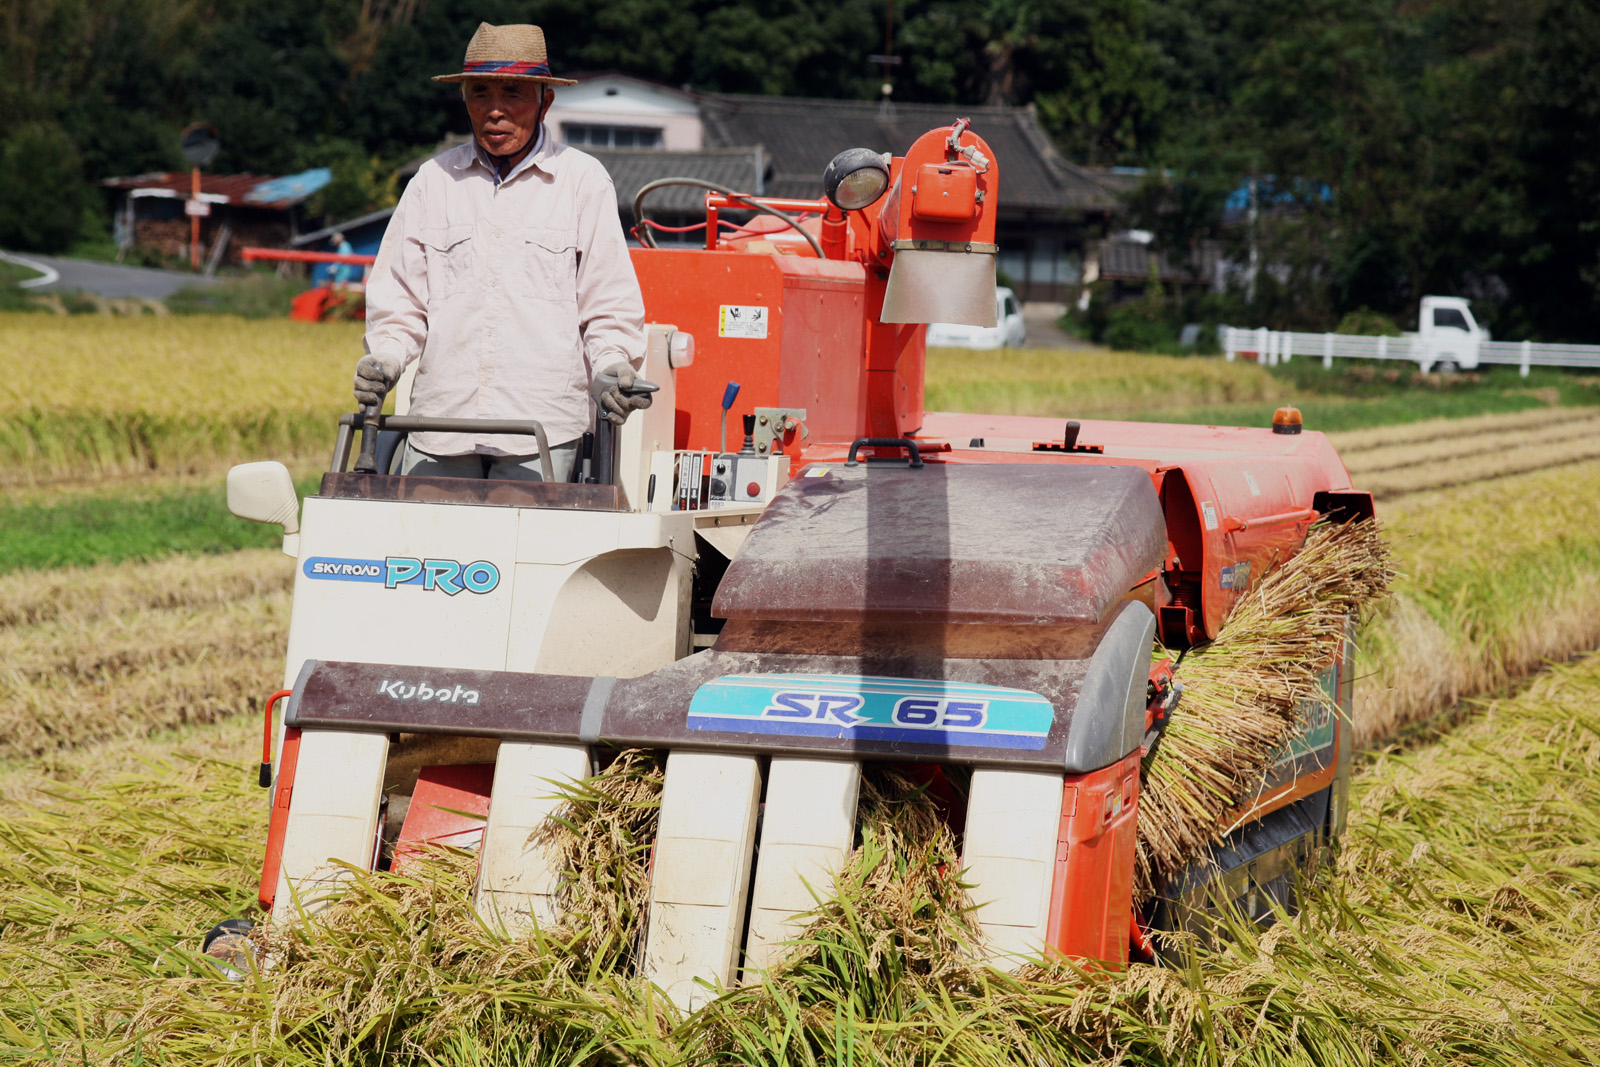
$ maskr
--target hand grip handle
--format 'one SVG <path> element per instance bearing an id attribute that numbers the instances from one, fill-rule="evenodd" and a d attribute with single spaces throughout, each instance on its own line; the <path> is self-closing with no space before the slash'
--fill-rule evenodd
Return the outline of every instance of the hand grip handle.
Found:
<path id="1" fill-rule="evenodd" d="M 845 466 L 858 466 L 857 453 L 861 447 L 885 447 L 894 446 L 906 448 L 910 455 L 908 467 L 915 469 L 925 467 L 915 442 L 908 438 L 861 438 L 854 441 L 850 447 Z"/>

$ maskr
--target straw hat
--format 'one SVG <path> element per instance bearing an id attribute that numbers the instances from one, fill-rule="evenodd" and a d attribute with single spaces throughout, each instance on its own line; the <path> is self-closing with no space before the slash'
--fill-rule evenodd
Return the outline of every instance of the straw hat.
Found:
<path id="1" fill-rule="evenodd" d="M 456 83 L 471 80 L 483 79 L 535 81 L 550 85 L 568 86 L 578 84 L 575 80 L 551 76 L 544 34 L 539 26 L 524 24 L 496 26 L 481 22 L 466 49 L 463 73 L 435 76 L 432 81 Z"/>

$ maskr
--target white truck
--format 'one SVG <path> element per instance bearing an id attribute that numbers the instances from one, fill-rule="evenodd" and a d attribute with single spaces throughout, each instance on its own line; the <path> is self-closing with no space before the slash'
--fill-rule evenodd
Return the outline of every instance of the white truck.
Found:
<path id="1" fill-rule="evenodd" d="M 1412 340 L 1412 350 L 1421 370 L 1445 373 L 1478 368 L 1482 344 L 1490 339 L 1488 331 L 1479 326 L 1472 314 L 1469 300 L 1457 297 L 1431 295 L 1422 297 L 1417 331 L 1403 335 Z"/>

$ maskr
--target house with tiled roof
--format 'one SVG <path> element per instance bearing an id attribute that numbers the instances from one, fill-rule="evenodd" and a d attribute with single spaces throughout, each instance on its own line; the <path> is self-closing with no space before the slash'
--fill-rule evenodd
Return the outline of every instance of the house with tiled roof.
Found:
<path id="1" fill-rule="evenodd" d="M 559 138 L 627 169 L 612 171 L 627 225 L 631 225 L 632 196 L 645 181 L 668 176 L 692 176 L 685 152 L 741 154 L 758 169 L 752 177 L 729 184 L 737 189 L 771 196 L 813 198 L 820 195 L 822 170 L 838 151 L 852 146 L 901 153 L 925 131 L 965 116 L 992 147 L 1000 166 L 999 269 L 1025 299 L 1067 299 L 1082 281 L 1085 248 L 1104 235 L 1118 198 L 1099 176 L 1064 159 L 1053 146 L 1031 107 L 989 107 L 826 100 L 696 92 L 660 86 L 615 72 L 578 75 L 580 85 L 559 90 L 547 121 Z M 700 194 L 673 190 L 691 212 Z M 719 154 L 717 162 L 735 177 L 742 166 Z"/>

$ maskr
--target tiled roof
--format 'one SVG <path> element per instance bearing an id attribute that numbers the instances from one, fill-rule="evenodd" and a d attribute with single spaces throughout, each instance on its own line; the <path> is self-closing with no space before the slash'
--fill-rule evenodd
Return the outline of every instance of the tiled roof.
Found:
<path id="1" fill-rule="evenodd" d="M 1174 257 L 1165 251 L 1157 251 L 1147 243 L 1113 239 L 1101 243 L 1098 248 L 1099 276 L 1106 279 L 1144 281 L 1149 279 L 1151 260 L 1153 254 L 1161 281 L 1190 282 L 1207 280 L 1214 274 L 1221 247 L 1214 241 L 1203 242 L 1190 255 Z"/>
<path id="2" fill-rule="evenodd" d="M 617 191 L 619 207 L 626 218 L 630 218 L 635 197 L 640 188 L 651 181 L 667 177 L 697 178 L 740 192 L 756 192 L 760 150 L 747 147 L 710 148 L 695 152 L 652 149 L 619 149 L 583 148 L 585 152 L 600 160 L 610 174 Z M 681 186 L 666 188 L 652 193 L 645 203 L 648 211 L 699 214 L 703 209 L 705 189 Z"/>
<path id="3" fill-rule="evenodd" d="M 1110 211 L 1117 205 L 1113 194 L 1087 172 L 1062 158 L 1051 144 L 1031 108 L 896 103 L 890 117 L 884 117 L 879 103 L 727 94 L 701 94 L 700 98 L 707 145 L 762 145 L 770 157 L 772 167 L 765 192 L 773 196 L 810 198 L 821 195 L 821 175 L 828 162 L 843 148 L 860 147 L 903 154 L 920 134 L 964 116 L 972 120 L 972 129 L 989 143 L 1001 167 L 1001 210 Z"/>

